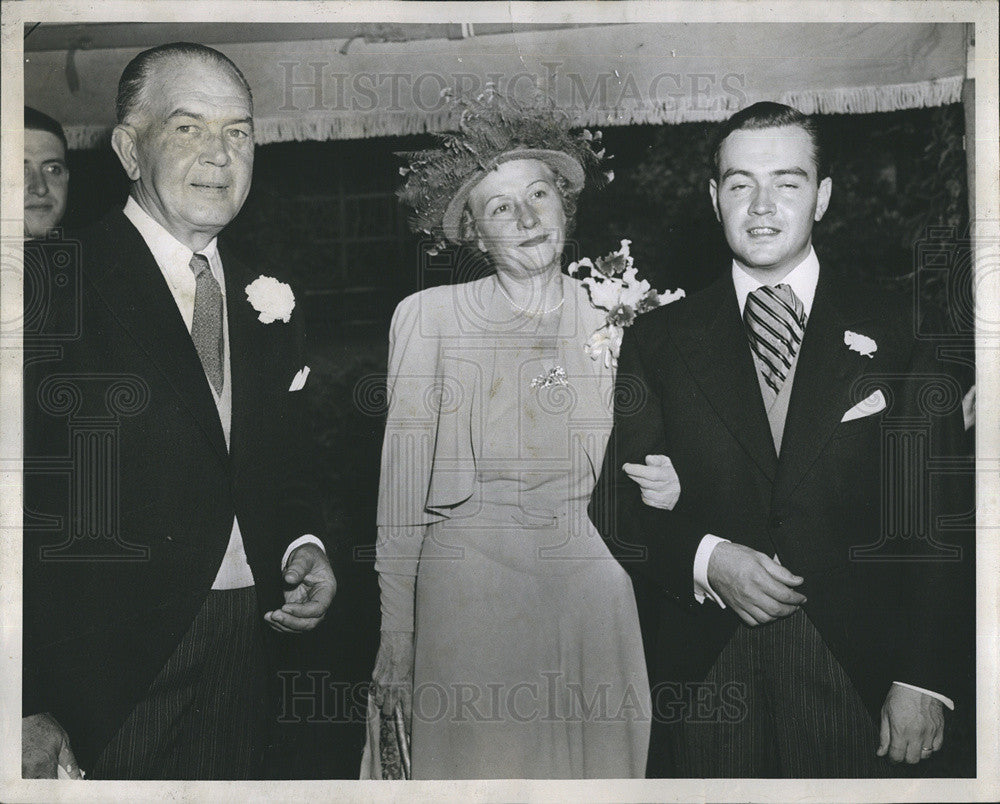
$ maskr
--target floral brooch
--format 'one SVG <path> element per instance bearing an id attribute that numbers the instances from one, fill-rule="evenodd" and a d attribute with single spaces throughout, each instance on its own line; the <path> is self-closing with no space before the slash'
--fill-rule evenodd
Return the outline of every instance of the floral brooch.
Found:
<path id="1" fill-rule="evenodd" d="M 541 374 L 532 379 L 529 387 L 532 389 L 543 388 L 547 388 L 555 386 L 568 386 L 569 384 L 566 372 L 562 366 L 556 365 L 545 374 Z"/>

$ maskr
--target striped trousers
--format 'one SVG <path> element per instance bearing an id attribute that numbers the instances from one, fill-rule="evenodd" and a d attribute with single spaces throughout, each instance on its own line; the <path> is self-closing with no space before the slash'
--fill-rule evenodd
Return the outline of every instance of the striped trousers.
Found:
<path id="1" fill-rule="evenodd" d="M 257 612 L 254 586 L 241 589 L 210 591 L 200 611 L 147 692 L 100 755 L 89 777 L 97 779 L 252 779 L 260 774 L 266 713 L 266 694 L 262 628 Z"/>
<path id="2" fill-rule="evenodd" d="M 738 704 L 730 708 L 738 714 L 715 722 L 697 722 L 688 717 L 668 728 L 667 736 L 678 776 L 696 778 L 881 778 L 895 775 L 886 759 L 874 756 L 878 743 L 878 729 L 848 677 L 802 609 L 787 617 L 753 629 L 741 624 L 706 678 L 707 687 L 729 685 Z"/>

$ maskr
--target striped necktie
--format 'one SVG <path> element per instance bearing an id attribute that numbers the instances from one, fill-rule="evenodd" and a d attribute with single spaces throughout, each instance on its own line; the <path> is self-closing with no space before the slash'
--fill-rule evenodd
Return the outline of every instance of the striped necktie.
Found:
<path id="1" fill-rule="evenodd" d="M 206 375 L 217 394 L 221 394 L 224 380 L 223 363 L 222 298 L 220 287 L 212 273 L 207 259 L 203 254 L 195 253 L 188 264 L 196 278 L 196 290 L 191 335 Z"/>
<path id="2" fill-rule="evenodd" d="M 788 284 L 779 284 L 774 286 L 763 285 L 748 295 L 744 311 L 744 318 L 748 339 L 753 350 L 759 370 L 768 386 L 778 395 L 789 372 L 802 340 L 805 323 L 804 307 Z"/>

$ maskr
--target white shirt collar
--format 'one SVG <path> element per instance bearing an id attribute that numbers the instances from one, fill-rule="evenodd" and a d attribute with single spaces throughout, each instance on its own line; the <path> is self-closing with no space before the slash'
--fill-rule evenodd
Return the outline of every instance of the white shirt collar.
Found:
<path id="1" fill-rule="evenodd" d="M 781 283 L 789 285 L 802 303 L 806 317 L 810 314 L 818 281 L 820 266 L 814 249 L 810 246 L 810 252 L 797 266 L 782 279 Z M 734 260 L 732 266 L 732 277 L 741 316 L 749 293 L 768 283 L 760 282 L 753 278 Z"/>
<path id="2" fill-rule="evenodd" d="M 162 267 L 183 260 L 184 266 L 188 264 L 194 252 L 178 240 L 140 206 L 130 195 L 123 210 L 126 216 L 136 227 L 151 251 L 157 263 Z M 198 251 L 212 262 L 217 254 L 217 238 L 213 238 L 206 247 Z"/>
<path id="3" fill-rule="evenodd" d="M 168 286 L 189 331 L 192 327 L 196 282 L 196 278 L 190 267 L 190 262 L 194 252 L 175 238 L 158 222 L 154 219 L 130 196 L 123 210 L 126 217 L 133 223 L 148 246 Z M 223 302 L 225 306 L 225 282 L 217 246 L 217 239 L 213 238 L 200 252 L 208 259 L 211 272 L 219 284 L 223 294 Z"/>

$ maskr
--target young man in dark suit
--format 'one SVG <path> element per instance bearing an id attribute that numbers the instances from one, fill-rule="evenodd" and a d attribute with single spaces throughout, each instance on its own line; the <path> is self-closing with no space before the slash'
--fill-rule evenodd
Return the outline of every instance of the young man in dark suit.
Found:
<path id="1" fill-rule="evenodd" d="M 945 710 L 973 706 L 972 545 L 967 532 L 949 530 L 942 516 L 971 510 L 970 478 L 949 470 L 948 459 L 962 454 L 961 388 L 936 357 L 933 338 L 942 328 L 908 299 L 858 284 L 818 257 L 812 246 L 812 226 L 823 217 L 832 193 L 815 121 L 781 104 L 759 103 L 734 115 L 720 130 L 709 194 L 733 254 L 732 265 L 705 291 L 641 317 L 624 335 L 617 380 L 628 397 L 641 387 L 640 402 L 619 412 L 595 502 L 615 505 L 614 529 L 605 534 L 614 552 L 635 577 L 655 706 L 649 775 L 741 777 L 874 777 L 892 774 L 892 762 L 925 762 L 943 746 Z M 621 462 L 640 464 L 647 453 L 666 453 L 680 476 L 681 498 L 672 512 L 645 506 Z"/>
<path id="2" fill-rule="evenodd" d="M 23 775 L 55 778 L 58 768 L 78 779 L 81 766 L 91 778 L 252 778 L 259 773 L 267 695 L 266 623 L 284 633 L 311 630 L 322 620 L 335 592 L 335 580 L 317 531 L 319 507 L 309 499 L 303 472 L 302 352 L 300 319 L 291 290 L 258 265 L 245 264 L 216 237 L 241 209 L 250 187 L 254 151 L 251 93 L 241 72 L 224 54 L 200 45 L 177 43 L 144 51 L 125 68 L 119 87 L 112 145 L 133 185 L 125 209 L 114 213 L 79 238 L 79 288 L 46 311 L 49 330 L 70 334 L 54 352 L 33 354 L 26 367 Z"/>

